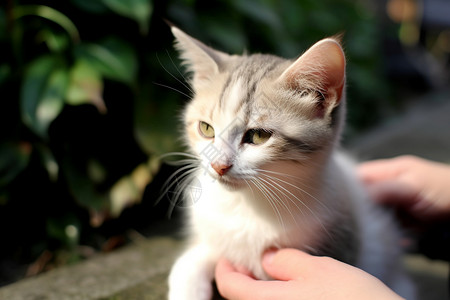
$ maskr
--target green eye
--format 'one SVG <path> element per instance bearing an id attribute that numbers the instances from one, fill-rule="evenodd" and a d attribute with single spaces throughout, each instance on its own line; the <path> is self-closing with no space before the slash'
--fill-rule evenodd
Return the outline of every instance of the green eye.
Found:
<path id="1" fill-rule="evenodd" d="M 215 136 L 215 132 L 213 127 L 207 123 L 202 121 L 200 121 L 199 126 L 199 131 L 203 137 L 208 138 L 214 138 Z"/>
<path id="2" fill-rule="evenodd" d="M 250 129 L 252 130 L 248 130 L 244 136 L 243 142 L 258 145 L 265 143 L 271 137 L 272 133 L 268 131 L 261 129 Z"/>

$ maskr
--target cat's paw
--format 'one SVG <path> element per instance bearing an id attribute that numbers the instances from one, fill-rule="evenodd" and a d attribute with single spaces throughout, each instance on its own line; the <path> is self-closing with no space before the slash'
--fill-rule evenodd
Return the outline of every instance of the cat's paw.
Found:
<path id="1" fill-rule="evenodd" d="M 207 248 L 199 246 L 187 250 L 175 263 L 169 276 L 169 289 L 168 300 L 211 300 L 213 293 L 212 281 L 215 263 L 208 254 Z"/>
<path id="2" fill-rule="evenodd" d="M 169 295 L 168 299 L 171 300 L 211 300 L 213 293 L 212 284 L 209 280 L 207 281 L 198 281 L 192 282 L 186 278 L 184 282 L 170 283 L 169 291 Z"/>

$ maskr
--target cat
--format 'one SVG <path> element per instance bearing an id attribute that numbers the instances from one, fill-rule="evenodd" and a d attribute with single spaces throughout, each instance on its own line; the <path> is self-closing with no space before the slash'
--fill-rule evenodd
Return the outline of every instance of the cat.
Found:
<path id="1" fill-rule="evenodd" d="M 191 75 L 189 83 L 195 93 L 183 112 L 184 139 L 188 149 L 187 161 L 191 162 L 181 187 L 187 211 L 187 228 L 189 240 L 185 251 L 174 263 L 169 276 L 169 300 L 210 300 L 214 291 L 212 285 L 216 261 L 222 257 L 251 271 L 257 279 L 270 280 L 261 265 L 261 258 L 264 251 L 270 248 L 296 248 L 315 255 L 327 255 L 358 267 L 378 277 L 396 292 L 409 299 L 414 299 L 414 290 L 399 262 L 398 236 L 392 218 L 382 209 L 374 205 L 355 175 L 353 162 L 339 151 L 339 141 L 345 117 L 346 59 L 338 37 L 326 38 L 315 44 L 294 61 L 271 55 L 230 55 L 209 47 L 175 27 L 171 26 L 181 58 Z"/>

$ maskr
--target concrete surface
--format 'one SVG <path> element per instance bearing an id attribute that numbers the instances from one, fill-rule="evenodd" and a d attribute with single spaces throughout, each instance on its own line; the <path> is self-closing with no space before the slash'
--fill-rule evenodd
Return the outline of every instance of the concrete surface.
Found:
<path id="1" fill-rule="evenodd" d="M 174 238 L 166 237 L 154 237 L 126 247 L 110 254 L 99 256 L 74 266 L 64 267 L 32 278 L 26 279 L 0 289 L 0 299 L 9 300 L 151 300 L 166 299 L 167 287 L 167 278 L 171 265 L 181 248 L 182 242 Z M 432 261 L 419 255 L 408 255 L 405 259 L 406 266 L 418 287 L 420 299 L 427 300 L 437 300 L 448 299 L 447 285 L 448 263 L 439 261 Z"/>
<path id="2" fill-rule="evenodd" d="M 167 289 L 166 284 L 166 279 L 169 268 L 178 253 L 181 243 L 172 237 L 154 237 L 147 240 L 138 242 L 109 254 L 96 257 L 73 266 L 63 267 L 35 277 L 23 280 L 0 289 L 0 299 L 9 300 L 53 300 L 112 299 L 139 299 L 144 300 L 163 299 Z"/>
<path id="3" fill-rule="evenodd" d="M 446 90 L 427 95 L 417 100 L 401 116 L 385 122 L 371 131 L 352 141 L 348 146 L 351 152 L 355 154 L 358 158 L 363 160 L 392 157 L 405 154 L 410 154 L 433 160 L 450 163 L 450 90 Z"/>

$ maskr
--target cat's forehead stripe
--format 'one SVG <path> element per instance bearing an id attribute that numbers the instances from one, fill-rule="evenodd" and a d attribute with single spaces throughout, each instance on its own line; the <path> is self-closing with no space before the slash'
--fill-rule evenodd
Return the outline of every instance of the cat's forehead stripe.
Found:
<path id="1" fill-rule="evenodd" d="M 219 108 L 221 109 L 225 107 L 229 108 L 234 108 L 233 113 L 238 114 L 244 106 L 247 106 L 245 116 L 252 110 L 248 107 L 255 94 L 258 85 L 264 77 L 276 67 L 281 62 L 270 60 L 264 56 L 260 55 L 258 56 L 254 56 L 253 59 L 239 66 L 235 71 L 233 75 L 229 76 L 222 90 L 219 101 Z M 234 101 L 231 105 L 228 102 L 226 106 L 223 103 L 227 101 Z"/>
<path id="2" fill-rule="evenodd" d="M 235 114 L 239 111 L 242 106 L 244 99 L 247 97 L 248 91 L 247 83 L 241 78 L 237 78 L 237 79 L 234 84 L 230 87 L 230 91 L 228 95 L 227 104 L 227 109 L 234 112 Z"/>
<path id="3" fill-rule="evenodd" d="M 221 109 L 223 105 L 225 91 L 227 90 L 230 85 L 232 80 L 232 76 L 230 74 L 227 79 L 222 89 L 219 100 L 219 109 Z"/>

